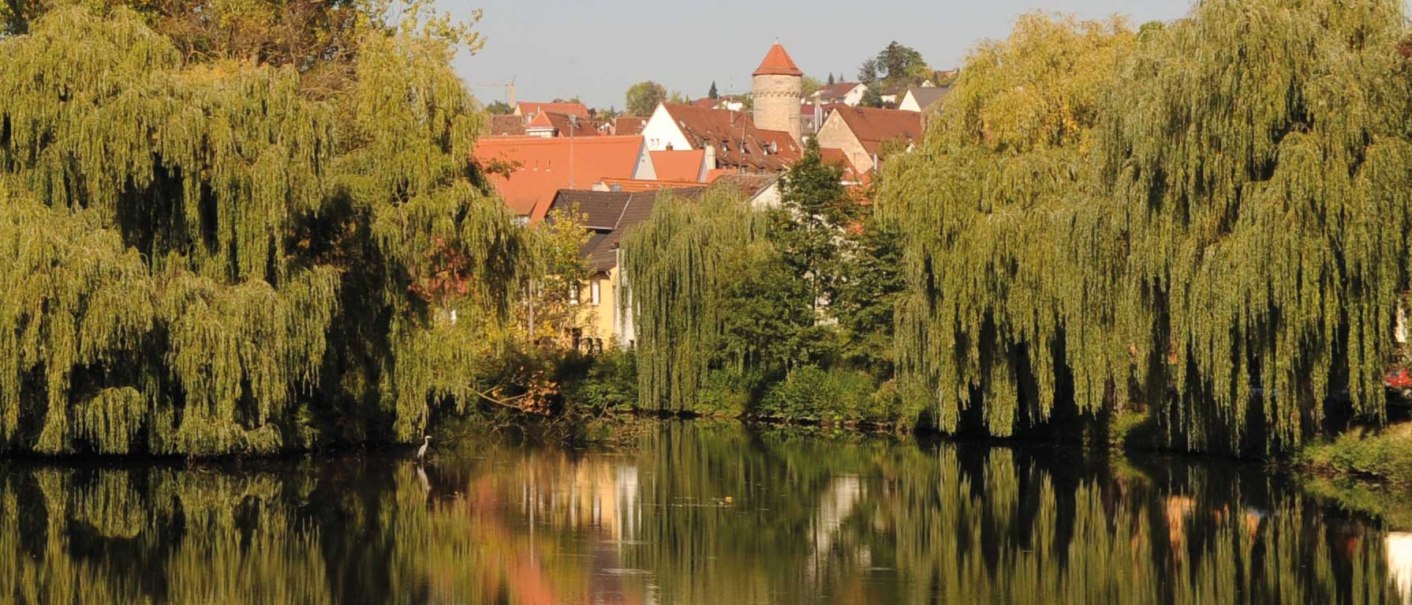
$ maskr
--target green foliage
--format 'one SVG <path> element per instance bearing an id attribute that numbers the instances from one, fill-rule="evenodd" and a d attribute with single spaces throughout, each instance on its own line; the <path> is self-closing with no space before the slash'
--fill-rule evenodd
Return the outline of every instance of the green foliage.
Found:
<path id="1" fill-rule="evenodd" d="M 842 244 L 840 267 L 837 273 L 837 291 L 830 311 L 836 317 L 843 336 L 841 356 L 851 366 L 866 370 L 880 380 L 890 379 L 894 373 L 895 309 L 906 286 L 902 272 L 902 228 L 896 218 L 868 211 L 856 229 L 850 229 Z"/>
<path id="2" fill-rule="evenodd" d="M 973 53 L 920 151 L 888 163 L 882 186 L 881 212 L 903 229 L 903 269 L 908 289 L 899 302 L 897 321 L 897 362 L 904 379 L 931 390 L 937 403 L 939 429 L 958 431 L 963 413 L 979 400 L 985 428 L 994 435 L 1009 436 L 1017 423 L 1037 424 L 1048 420 L 1057 397 L 1074 401 L 1082 411 L 1097 410 L 1111 374 L 1108 343 L 1089 342 L 1105 335 L 1064 327 L 1090 311 L 1104 291 L 1088 287 L 1094 277 L 1073 261 L 1068 247 L 1080 243 L 1071 227 L 1087 206 L 1080 184 L 1088 165 L 1087 142 L 1100 112 L 1100 90 L 1117 72 L 1120 57 L 1135 46 L 1135 37 L 1123 25 L 1023 16 L 1009 41 L 984 44 Z M 1060 393 L 1062 373 L 1074 372 L 1072 392 Z M 1095 233 L 1093 247 L 1111 245 Z"/>
<path id="3" fill-rule="evenodd" d="M 1150 385 L 1174 384 L 1179 396 L 1160 400 L 1163 419 L 1183 434 L 1190 448 L 1246 446 L 1246 426 L 1253 420 L 1267 427 L 1266 447 L 1291 447 L 1321 421 L 1329 395 L 1346 388 L 1355 412 L 1375 419 L 1384 416 L 1383 371 L 1393 355 L 1391 332 L 1398 294 L 1408 284 L 1409 159 L 1407 67 L 1397 48 L 1404 29 L 1400 2 L 1275 2 L 1204 2 L 1190 18 L 1149 36 L 1124 73 L 1124 85 L 1113 101 L 1130 110 L 1106 119 L 1100 144 L 1100 192 L 1110 214 L 1121 207 L 1125 265 L 1115 286 L 1128 294 L 1120 319 L 1136 341 L 1140 381 Z"/>
<path id="4" fill-rule="evenodd" d="M 867 373 L 842 368 L 824 369 L 809 364 L 795 370 L 784 380 L 772 385 L 761 400 L 754 413 L 762 416 L 829 423 L 860 423 L 910 425 L 916 418 L 905 416 L 899 405 L 899 401 L 888 389 L 878 390 L 876 380 Z"/>
<path id="5" fill-rule="evenodd" d="M 614 347 L 594 357 L 584 359 L 586 367 L 564 381 L 568 387 L 565 393 L 565 400 L 574 405 L 582 405 L 594 410 L 630 410 L 635 408 L 639 400 L 635 352 Z"/>
<path id="6" fill-rule="evenodd" d="M 485 108 L 486 113 L 493 115 L 510 115 L 514 113 L 514 108 L 504 101 L 497 100 L 486 105 Z"/>
<path id="7" fill-rule="evenodd" d="M 575 207 L 557 209 L 544 221 L 533 229 L 535 250 L 532 256 L 537 262 L 533 270 L 534 280 L 526 287 L 531 291 L 524 298 L 524 304 L 517 308 L 514 324 L 517 332 L 522 329 L 527 331 L 525 340 L 533 343 L 552 342 L 563 337 L 566 332 L 581 325 L 584 308 L 575 302 L 575 298 L 591 275 L 581 251 L 589 236 L 582 225 L 583 214 Z"/>
<path id="8" fill-rule="evenodd" d="M 708 93 L 708 98 L 713 99 L 718 99 L 718 91 L 717 86 L 715 81 L 713 81 L 710 86 Z"/>
<path id="9" fill-rule="evenodd" d="M 910 47 L 892 41 L 878 54 L 874 61 L 877 76 L 881 77 L 887 88 L 896 88 L 917 85 L 931 76 L 932 71 L 925 62 L 920 52 Z"/>
<path id="10" fill-rule="evenodd" d="M 1307 445 L 1300 453 L 1300 461 L 1317 472 L 1329 472 L 1360 477 L 1373 478 L 1412 487 L 1412 424 L 1404 423 L 1379 432 L 1367 432 L 1360 430 L 1345 432 L 1330 442 Z"/>
<path id="11" fill-rule="evenodd" d="M 668 100 L 668 94 L 665 87 L 653 81 L 644 81 L 633 85 L 627 90 L 625 110 L 628 115 L 645 117 L 651 115 L 658 105 Z"/>
<path id="12" fill-rule="evenodd" d="M 349 77 L 365 37 L 393 34 L 416 37 L 476 53 L 485 41 L 473 28 L 482 13 L 473 10 L 464 21 L 436 8 L 431 0 L 16 0 L 0 3 L 0 36 L 28 33 L 32 23 L 49 12 L 69 6 L 83 6 L 99 15 L 122 6 L 135 12 L 148 27 L 170 42 L 186 63 L 242 61 L 277 67 L 291 67 L 299 74 L 301 91 L 312 97 L 327 98 L 342 92 L 353 80 Z"/>
<path id="13" fill-rule="evenodd" d="M 855 198 L 842 188 L 840 168 L 822 162 L 817 143 L 809 144 L 803 157 L 783 178 L 781 207 L 756 212 L 727 190 L 714 190 L 702 204 L 659 204 L 652 219 L 624 240 L 625 274 L 632 285 L 637 320 L 639 363 L 644 406 L 719 415 L 753 414 L 799 420 L 908 424 L 918 416 L 903 410 L 894 385 L 878 386 L 892 378 L 889 360 L 891 309 L 901 283 L 895 270 L 895 234 L 870 219 L 862 230 L 854 229 L 861 211 Z M 844 326 L 828 320 L 835 305 L 847 320 Z M 821 383 L 830 390 L 813 395 L 804 394 Z"/>
<path id="14" fill-rule="evenodd" d="M 624 237 L 622 266 L 631 288 L 631 301 L 636 322 L 638 361 L 642 405 L 649 409 L 690 410 L 714 358 L 725 320 L 723 303 L 728 286 L 737 276 L 732 272 L 742 266 L 737 259 L 763 241 L 764 222 L 751 211 L 735 191 L 714 187 L 698 202 L 688 204 L 659 199 L 649 220 Z"/>
<path id="15" fill-rule="evenodd" d="M 713 362 L 739 374 L 765 380 L 775 379 L 799 364 L 819 359 L 827 347 L 827 334 L 817 323 L 808 284 L 775 246 L 765 241 L 751 244 L 728 257 L 724 274 L 731 277 L 723 283 L 718 312 L 721 329 L 713 347 Z M 759 385 L 751 384 L 749 389 L 754 392 Z"/>
<path id="16" fill-rule="evenodd" d="M 1296 445 L 1322 421 L 1331 395 L 1347 391 L 1353 412 L 1375 420 L 1384 415 L 1382 372 L 1395 354 L 1390 334 L 1399 294 L 1409 281 L 1408 124 L 1407 67 L 1397 48 L 1404 32 L 1400 5 L 1394 2 L 1227 1 L 1202 2 L 1187 19 L 1134 34 L 1124 26 L 1026 16 L 1008 41 L 983 45 L 970 57 L 920 153 L 889 165 L 882 206 L 903 221 L 908 288 L 898 318 L 899 363 L 905 376 L 935 390 L 942 427 L 953 431 L 972 405 L 991 434 L 1007 435 L 1017 423 L 1042 424 L 1057 403 L 1071 402 L 1083 413 L 1118 403 L 1149 404 L 1171 443 L 1192 449 L 1283 449 Z"/>
<path id="17" fill-rule="evenodd" d="M 816 78 L 809 76 L 804 76 L 802 79 L 802 94 L 804 98 L 808 98 L 820 89 L 824 84 Z"/>
<path id="18" fill-rule="evenodd" d="M 759 372 L 749 368 L 742 372 L 737 368 L 709 370 L 697 392 L 692 411 L 703 416 L 725 418 L 739 418 L 745 415 L 756 397 L 755 393 L 764 381 Z"/>
<path id="19" fill-rule="evenodd" d="M 875 58 L 869 58 L 860 65 L 857 77 L 860 82 L 866 85 L 871 89 L 879 83 L 879 73 L 880 67 Z"/>
<path id="20" fill-rule="evenodd" d="M 420 436 L 431 405 L 450 395 L 469 403 L 479 355 L 493 348 L 487 336 L 504 320 L 531 245 L 464 161 L 483 120 L 448 63 L 454 47 L 436 36 L 370 32 L 360 40 L 349 80 L 331 100 L 304 91 L 298 69 L 237 61 L 192 62 L 128 8 L 115 8 L 100 17 L 72 6 L 47 12 L 33 22 L 29 34 L 0 40 L 0 194 L 0 274 L 12 288 L 0 311 L 0 448 L 53 454 L 83 451 L 103 453 L 220 454 L 312 447 L 325 439 Z M 465 322 L 437 321 L 457 309 Z"/>
<path id="21" fill-rule="evenodd" d="M 816 310 L 826 307 L 836 295 L 841 251 L 841 235 L 860 213 L 856 202 L 845 190 L 842 184 L 843 169 L 840 165 L 823 162 L 817 138 L 812 138 L 806 143 L 803 155 L 782 177 L 780 183 L 781 202 L 779 208 L 770 211 L 770 239 L 780 251 L 783 260 L 808 287 L 809 304 Z"/>

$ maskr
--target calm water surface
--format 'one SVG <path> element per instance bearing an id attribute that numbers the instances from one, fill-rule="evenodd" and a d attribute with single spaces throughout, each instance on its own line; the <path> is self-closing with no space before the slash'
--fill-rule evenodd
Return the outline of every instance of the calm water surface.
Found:
<path id="1" fill-rule="evenodd" d="M 236 467 L 72 467 L 0 463 L 0 603 L 726 603 L 1229 603 L 1405 603 L 1412 599 L 1412 536 L 1385 531 L 1376 521 L 1345 516 L 1257 468 L 1167 459 L 1097 462 L 1076 451 L 828 438 L 732 425 L 672 424 L 651 431 L 632 449 L 611 453 L 508 446 L 441 448 L 423 471 L 401 453 Z"/>

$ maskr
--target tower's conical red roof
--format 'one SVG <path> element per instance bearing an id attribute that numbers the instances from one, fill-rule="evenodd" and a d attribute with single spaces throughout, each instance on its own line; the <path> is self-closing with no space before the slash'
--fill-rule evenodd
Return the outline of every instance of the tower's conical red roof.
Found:
<path id="1" fill-rule="evenodd" d="M 776 41 L 772 46 L 762 62 L 752 75 L 756 76 L 765 75 L 779 75 L 802 76 L 803 72 L 798 68 L 781 44 Z"/>

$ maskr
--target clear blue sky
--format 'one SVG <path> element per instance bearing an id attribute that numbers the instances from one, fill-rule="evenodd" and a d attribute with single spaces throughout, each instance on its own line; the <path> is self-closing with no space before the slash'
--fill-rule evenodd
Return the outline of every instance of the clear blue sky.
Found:
<path id="1" fill-rule="evenodd" d="M 477 97 L 486 102 L 504 98 L 504 89 L 479 86 L 517 79 L 517 99 L 530 101 L 579 96 L 592 107 L 624 106 L 624 92 L 634 82 L 650 79 L 695 98 L 705 95 L 713 79 L 723 93 L 749 90 L 750 75 L 776 38 L 784 45 L 804 72 L 824 80 L 830 71 L 853 79 L 860 64 L 894 39 L 920 51 L 931 66 L 939 69 L 959 66 L 969 49 L 982 39 L 1006 37 L 1017 15 L 1036 10 L 1099 18 L 1121 13 L 1137 24 L 1151 20 L 1170 20 L 1184 15 L 1192 5 L 1190 0 L 655 0 L 438 0 L 441 8 L 462 16 L 478 5 L 485 13 L 478 28 L 487 38 L 486 48 L 475 56 L 458 56 L 455 67 Z"/>

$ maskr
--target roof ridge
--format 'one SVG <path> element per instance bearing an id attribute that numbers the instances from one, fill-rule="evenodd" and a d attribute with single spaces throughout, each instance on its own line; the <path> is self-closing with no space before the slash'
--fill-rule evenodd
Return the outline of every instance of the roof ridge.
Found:
<path id="1" fill-rule="evenodd" d="M 623 216 L 627 213 L 628 208 L 632 205 L 637 192 L 628 192 L 628 196 L 627 199 L 623 205 L 617 218 L 614 223 L 613 230 L 616 231 L 621 228 L 622 220 Z"/>

